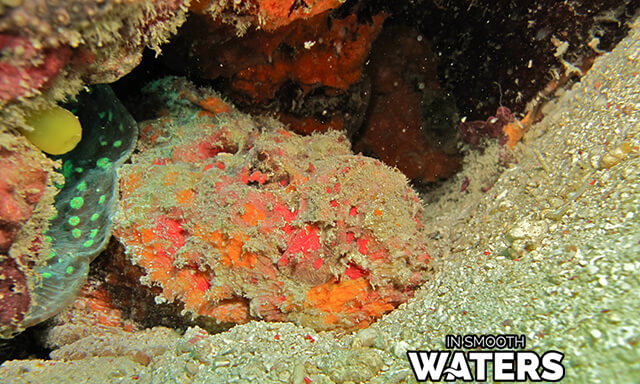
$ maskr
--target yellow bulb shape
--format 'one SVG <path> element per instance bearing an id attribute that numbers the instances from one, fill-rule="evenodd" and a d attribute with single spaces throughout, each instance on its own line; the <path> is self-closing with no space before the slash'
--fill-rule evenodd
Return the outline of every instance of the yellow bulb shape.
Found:
<path id="1" fill-rule="evenodd" d="M 27 124 L 34 128 L 30 131 L 22 130 L 25 137 L 33 144 L 44 152 L 54 155 L 60 155 L 73 150 L 80 141 L 82 137 L 82 127 L 77 117 L 69 111 L 59 106 L 55 106 L 48 109 L 36 112 L 27 118 Z"/>

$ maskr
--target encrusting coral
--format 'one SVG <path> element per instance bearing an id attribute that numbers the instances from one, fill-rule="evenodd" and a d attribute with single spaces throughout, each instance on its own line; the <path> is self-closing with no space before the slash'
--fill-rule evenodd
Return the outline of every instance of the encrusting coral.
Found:
<path id="1" fill-rule="evenodd" d="M 0 317 L 0 333 L 3 333 L 5 327 L 13 330 L 21 324 L 32 303 L 32 296 L 29 286 L 28 272 L 39 262 L 38 251 L 46 252 L 43 233 L 48 227 L 48 218 L 54 214 L 53 203 L 57 190 L 52 183 L 60 180 L 54 170 L 55 162 L 49 159 L 27 142 L 24 137 L 0 132 L 0 142 L 5 143 L 0 148 Z"/>
<path id="2" fill-rule="evenodd" d="M 244 110 L 253 113 L 271 113 L 293 130 L 305 134 L 330 130 L 346 131 L 348 137 L 360 132 L 355 150 L 373 155 L 389 165 L 398 167 L 407 177 L 416 181 L 431 182 L 450 177 L 458 171 L 462 159 L 456 150 L 455 103 L 438 84 L 435 57 L 428 42 L 408 27 L 382 27 L 389 14 L 380 11 L 367 18 L 359 16 L 357 9 L 345 7 L 335 11 L 328 11 L 303 19 L 293 21 L 274 30 L 250 30 L 238 38 L 234 28 L 202 14 L 190 17 L 168 49 L 174 53 L 165 57 L 165 62 L 174 69 L 200 78 L 216 80 L 221 85 L 220 89 Z"/>
<path id="3" fill-rule="evenodd" d="M 180 78 L 165 78 L 146 87 L 146 98 L 150 104 L 166 106 L 165 115 L 141 124 L 140 153 L 134 156 L 132 164 L 121 167 L 121 201 L 114 219 L 114 234 L 122 242 L 133 261 L 145 269 L 144 282 L 161 286 L 163 291 L 157 300 L 182 301 L 191 313 L 211 317 L 222 323 L 242 323 L 254 318 L 276 321 L 292 320 L 319 329 L 364 327 L 412 296 L 415 289 L 430 276 L 430 268 L 425 236 L 420 220 L 421 203 L 403 175 L 374 159 L 353 155 L 344 136 L 336 132 L 302 137 L 283 129 L 280 123 L 270 119 L 256 120 L 238 112 L 212 91 L 197 88 Z"/>
<path id="4" fill-rule="evenodd" d="M 61 101 L 76 94 L 86 85 L 112 82 L 128 73 L 141 61 L 143 48 L 150 47 L 159 52 L 159 47 L 186 20 L 187 0 L 177 0 L 149 2 L 140 0 L 120 1 L 73 0 L 69 1 L 24 0 L 0 5 L 0 115 L 4 124 L 0 129 L 25 127 L 25 116 L 53 106 L 55 101 Z"/>
<path id="5" fill-rule="evenodd" d="M 360 20 L 356 14 L 339 15 L 334 12 L 327 11 L 307 18 L 293 21 L 275 30 L 250 30 L 241 37 L 237 37 L 234 28 L 203 15 L 193 15 L 185 24 L 168 50 L 173 53 L 164 57 L 168 65 L 177 70 L 206 79 L 225 79 L 224 91 L 239 105 L 250 108 L 252 112 L 273 111 L 294 130 L 300 133 L 308 133 L 330 129 L 352 132 L 358 129 L 364 117 L 370 86 L 363 78 L 363 70 L 372 44 L 380 32 L 387 15 L 382 13 L 372 16 L 369 21 Z"/>
<path id="6" fill-rule="evenodd" d="M 202 14 L 214 20 L 220 20 L 235 27 L 239 35 L 244 34 L 251 26 L 268 31 L 274 30 L 287 25 L 296 20 L 309 18 L 331 9 L 338 8 L 346 0 L 294 0 L 285 2 L 281 1 L 265 0 L 194 0 L 189 7 L 192 12 Z"/>
<path id="7" fill-rule="evenodd" d="M 44 132 L 34 118 L 48 111 L 61 111 L 55 102 L 65 101 L 89 84 L 113 82 L 133 69 L 141 60 L 143 48 L 149 47 L 157 50 L 186 18 L 188 0 L 148 1 L 73 0 L 69 1 L 22 0 L 0 2 L 0 188 L 0 296 L 0 337 L 6 337 L 55 313 L 71 300 L 84 281 L 90 259 L 100 250 L 103 240 L 109 236 L 108 215 L 114 199 L 115 170 L 107 168 L 115 163 L 96 163 L 98 149 L 81 160 L 76 153 L 63 158 L 66 184 L 55 170 L 56 161 L 46 157 L 19 132 L 21 130 L 35 142 Z M 68 138 L 76 137 L 78 132 L 70 132 L 66 123 L 54 128 L 40 142 L 40 148 L 59 155 L 72 148 L 61 146 L 60 138 L 66 131 Z M 117 130 L 104 133 L 121 135 L 107 144 L 120 143 L 120 148 L 111 147 L 114 152 L 127 153 L 127 145 L 136 134 L 128 136 Z M 93 115 L 88 123 L 90 136 L 97 140 L 100 134 L 95 132 L 97 119 Z M 71 202 L 83 213 L 92 210 L 87 217 L 71 213 Z M 66 239 L 79 233 L 68 227 L 73 224 L 86 229 L 80 236 Z M 100 205 L 84 193 L 105 197 L 106 201 Z M 121 114 L 108 115 L 110 127 L 112 117 L 121 122 Z M 53 114 L 54 125 L 61 121 L 61 113 Z M 113 106 L 107 102 L 100 113 L 105 113 Z M 88 225 L 82 220 L 90 220 L 95 213 L 99 216 Z M 57 196 L 54 210 L 54 197 L 58 187 L 63 188 Z M 58 214 L 53 223 L 48 223 L 58 209 Z M 106 167 L 97 172 L 92 172 L 101 164 Z"/>

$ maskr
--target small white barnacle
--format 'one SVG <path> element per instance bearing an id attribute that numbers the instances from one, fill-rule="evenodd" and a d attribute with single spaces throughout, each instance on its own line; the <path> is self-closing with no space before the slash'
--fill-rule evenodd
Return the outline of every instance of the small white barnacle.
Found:
<path id="1" fill-rule="evenodd" d="M 610 168 L 616 165 L 626 158 L 631 151 L 636 151 L 632 144 L 626 141 L 625 142 L 604 154 L 600 160 L 599 168 L 603 169 Z"/>

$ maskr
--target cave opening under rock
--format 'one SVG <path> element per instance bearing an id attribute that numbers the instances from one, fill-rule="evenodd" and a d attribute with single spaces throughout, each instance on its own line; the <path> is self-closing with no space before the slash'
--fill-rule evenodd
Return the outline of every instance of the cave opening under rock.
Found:
<path id="1" fill-rule="evenodd" d="M 626 24 L 638 6 L 638 1 L 571 1 L 561 3 L 541 0 L 525 7 L 514 1 L 499 5 L 486 1 L 471 1 L 456 5 L 446 1 L 371 2 L 349 1 L 331 15 L 336 21 L 345 20 L 355 14 L 353 24 L 370 27 L 382 11 L 385 15 L 366 55 L 362 74 L 351 84 L 311 86 L 288 79 L 276 85 L 271 98 L 257 101 L 233 86 L 233 74 L 203 76 L 196 63 L 185 62 L 182 67 L 149 51 L 139 66 L 112 86 L 131 111 L 145 118 L 148 111 L 136 111 L 137 90 L 146 82 L 167 75 L 185 75 L 194 82 L 221 90 L 243 110 L 253 113 L 279 114 L 283 121 L 299 126 L 302 133 L 339 127 L 346 130 L 356 150 L 382 159 L 390 165 L 399 167 L 423 192 L 426 203 L 438 201 L 445 191 L 486 193 L 505 167 L 516 159 L 509 156 L 503 127 L 515 121 L 523 121 L 530 111 L 532 120 L 542 118 L 545 103 L 581 77 L 598 55 L 613 48 L 628 31 Z M 484 180 L 470 180 L 464 173 L 465 167 L 471 160 L 480 158 L 494 169 Z M 185 51 L 179 36 L 165 50 L 164 56 Z M 296 48 L 282 42 L 278 53 L 284 57 L 296 56 Z M 503 106 L 512 114 L 497 112 Z M 444 179 L 451 180 L 448 185 L 441 184 Z M 388 144 L 397 137 L 399 143 Z M 201 26 L 190 19 L 195 28 Z"/>
<path id="2" fill-rule="evenodd" d="M 114 89 L 139 118 L 147 117 L 150 111 L 136 111 L 138 91 L 146 82 L 164 75 L 185 75 L 197 84 L 214 86 L 245 112 L 275 116 L 296 131 L 304 134 L 332 129 L 343 130 L 351 140 L 355 151 L 378 158 L 402 171 L 417 186 L 427 191 L 459 172 L 465 156 L 493 142 L 512 148 L 529 125 L 543 116 L 541 108 L 559 92 L 570 87 L 589 68 L 595 57 L 613 48 L 628 31 L 626 24 L 638 6 L 638 0 L 614 1 L 564 1 L 539 0 L 533 3 L 476 1 L 409 1 L 395 2 L 350 0 L 338 8 L 273 31 L 251 30 L 238 37 L 235 27 L 193 13 L 159 56 L 149 50 L 137 68 L 114 84 Z M 504 166 L 513 160 L 505 149 L 498 160 Z"/>

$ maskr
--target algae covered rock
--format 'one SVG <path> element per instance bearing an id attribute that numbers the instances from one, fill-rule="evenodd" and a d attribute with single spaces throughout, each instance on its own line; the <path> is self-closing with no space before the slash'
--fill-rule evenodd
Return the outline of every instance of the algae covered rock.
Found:
<path id="1" fill-rule="evenodd" d="M 429 277 L 430 269 L 425 237 L 420 221 L 421 203 L 402 174 L 373 159 L 353 154 L 343 134 L 331 133 L 303 137 L 290 132 L 273 120 L 251 118 L 235 110 L 213 92 L 199 89 L 181 79 L 167 78 L 147 86 L 148 100 L 165 103 L 169 114 L 141 124 L 140 153 L 120 169 L 121 202 L 114 219 L 116 235 L 125 246 L 132 260 L 146 270 L 145 283 L 162 286 L 163 292 L 157 301 L 183 301 L 187 310 L 198 315 L 209 316 L 222 323 L 242 323 L 254 318 L 275 321 L 290 320 L 319 329 L 364 327 L 412 296 L 415 289 Z"/>
<path id="2" fill-rule="evenodd" d="M 6 329 L 13 331 L 22 322 L 31 305 L 32 299 L 28 282 L 28 272 L 39 262 L 38 252 L 46 252 L 43 232 L 49 227 L 48 219 L 56 212 L 52 207 L 57 190 L 53 184 L 56 180 L 59 181 L 58 175 L 54 170 L 56 163 L 42 154 L 39 150 L 30 145 L 24 137 L 0 132 L 0 298 L 0 338 Z"/>
<path id="3" fill-rule="evenodd" d="M 85 85 L 112 83 L 133 70 L 141 61 L 146 46 L 160 53 L 160 48 L 186 19 L 188 0 L 155 1 L 85 0 L 52 1 L 46 0 L 22 0 L 0 2 L 0 117 L 3 123 L 0 131 L 10 128 L 30 129 L 25 118 L 54 106 L 56 101 L 66 101 L 81 91 Z"/>

